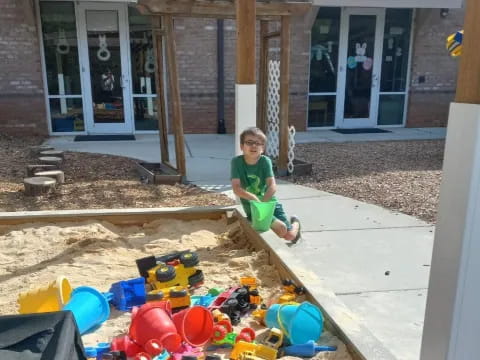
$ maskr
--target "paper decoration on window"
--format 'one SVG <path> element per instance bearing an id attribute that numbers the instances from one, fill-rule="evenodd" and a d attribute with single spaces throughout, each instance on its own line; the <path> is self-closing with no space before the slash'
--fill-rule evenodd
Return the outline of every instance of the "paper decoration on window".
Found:
<path id="1" fill-rule="evenodd" d="M 328 52 L 331 53 L 332 53 L 333 47 L 333 41 L 328 41 L 327 44 L 328 48 Z"/>
<path id="2" fill-rule="evenodd" d="M 403 54 L 402 48 L 401 47 L 397 47 L 396 52 L 396 54 L 394 54 L 398 57 L 401 57 Z"/>
<path id="3" fill-rule="evenodd" d="M 99 34 L 99 45 L 100 49 L 97 52 L 97 58 L 101 61 L 107 61 L 110 59 L 111 55 L 111 54 L 107 47 L 108 47 L 106 37 L 106 35 Z"/>
<path id="4" fill-rule="evenodd" d="M 386 56 L 385 61 L 386 62 L 392 62 L 393 61 L 393 57 L 391 56 Z"/>
<path id="5" fill-rule="evenodd" d="M 109 68 L 106 72 L 101 75 L 101 87 L 103 91 L 113 91 L 113 90 L 115 86 L 115 79 L 110 69 Z"/>
<path id="6" fill-rule="evenodd" d="M 373 61 L 372 58 L 367 57 L 363 63 L 363 65 L 362 65 L 364 70 L 369 71 L 371 70 L 373 65 Z"/>
<path id="7" fill-rule="evenodd" d="M 360 43 L 356 43 L 355 47 L 356 57 L 355 55 L 355 60 L 357 63 L 361 63 L 365 61 L 366 59 L 365 53 L 366 54 L 367 45 L 368 44 L 364 43 L 360 45 Z"/>
<path id="8" fill-rule="evenodd" d="M 389 50 L 393 49 L 394 44 L 394 40 L 393 38 L 389 38 L 388 41 L 388 49 L 391 49 Z"/>
<path id="9" fill-rule="evenodd" d="M 390 31 L 389 31 L 391 35 L 402 35 L 404 31 L 404 28 L 400 27 L 391 26 Z"/>
<path id="10" fill-rule="evenodd" d="M 153 54 L 153 50 L 152 48 L 148 48 L 146 54 L 146 59 L 145 63 L 144 68 L 147 73 L 153 73 L 155 70 L 155 59 Z"/>
<path id="11" fill-rule="evenodd" d="M 356 68 L 357 64 L 356 58 L 352 56 L 351 56 L 347 58 L 347 65 L 349 69 L 353 69 Z"/>
<path id="12" fill-rule="evenodd" d="M 64 29 L 59 29 L 58 32 L 58 39 L 57 43 L 56 50 L 59 54 L 65 54 L 69 53 L 69 48 L 70 48 L 66 38 L 65 31 Z"/>

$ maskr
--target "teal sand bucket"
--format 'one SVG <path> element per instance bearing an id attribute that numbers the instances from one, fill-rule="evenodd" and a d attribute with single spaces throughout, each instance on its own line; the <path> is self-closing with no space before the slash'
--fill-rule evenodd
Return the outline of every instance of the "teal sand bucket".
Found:
<path id="1" fill-rule="evenodd" d="M 269 231 L 272 221 L 274 212 L 275 211 L 276 201 L 261 202 L 255 201 L 250 201 L 252 224 L 253 228 L 258 231 Z"/>
<path id="2" fill-rule="evenodd" d="M 270 328 L 274 327 L 280 329 L 284 334 L 292 345 L 300 344 L 304 344 L 311 340 L 316 341 L 320 338 L 323 328 L 323 317 L 319 308 L 312 304 L 306 301 L 300 304 L 295 303 L 273 304 L 268 310 L 266 314 L 265 321 L 266 325 Z"/>
<path id="3" fill-rule="evenodd" d="M 108 319 L 110 314 L 110 308 L 108 303 L 103 294 L 91 287 L 82 286 L 73 290 L 70 301 L 65 306 L 62 310 L 68 310 L 72 311 L 78 327 L 80 334 L 83 334 L 92 329 L 98 326 Z"/>

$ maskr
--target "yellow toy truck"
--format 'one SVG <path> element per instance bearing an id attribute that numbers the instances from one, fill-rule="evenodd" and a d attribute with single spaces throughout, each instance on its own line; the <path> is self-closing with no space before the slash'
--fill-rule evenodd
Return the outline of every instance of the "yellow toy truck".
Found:
<path id="1" fill-rule="evenodd" d="M 185 308 L 189 307 L 191 303 L 190 295 L 188 291 L 185 287 L 179 286 L 175 286 L 173 287 L 155 290 L 150 291 L 147 295 L 147 302 L 152 301 L 170 301 L 171 307 L 173 311 L 178 311 Z"/>
<path id="2" fill-rule="evenodd" d="M 257 279 L 253 277 L 241 277 L 240 280 L 240 284 L 248 289 L 249 293 L 250 301 L 251 304 L 261 305 L 262 299 L 259 294 L 259 292 L 257 288 Z"/>
<path id="3" fill-rule="evenodd" d="M 235 344 L 230 355 L 230 360 L 275 360 L 277 357 L 277 349 L 261 344 L 250 343 L 241 340 Z"/>
<path id="4" fill-rule="evenodd" d="M 266 346 L 273 348 L 277 350 L 282 346 L 284 338 L 283 332 L 279 329 L 275 328 L 271 328 L 267 336 L 263 342 Z"/>
<path id="5" fill-rule="evenodd" d="M 298 296 L 301 295 L 305 294 L 305 288 L 301 286 L 297 286 L 292 280 L 287 279 L 282 281 L 283 289 L 283 293 L 280 297 L 278 301 L 278 303 L 296 302 Z"/>
<path id="6" fill-rule="evenodd" d="M 195 252 L 188 251 L 177 252 L 157 257 L 151 256 L 136 260 L 137 265 L 140 275 L 144 277 L 149 285 L 155 290 L 170 288 L 175 286 L 190 287 L 198 287 L 203 284 L 204 278 L 203 272 L 195 267 L 199 263 L 198 256 Z"/>

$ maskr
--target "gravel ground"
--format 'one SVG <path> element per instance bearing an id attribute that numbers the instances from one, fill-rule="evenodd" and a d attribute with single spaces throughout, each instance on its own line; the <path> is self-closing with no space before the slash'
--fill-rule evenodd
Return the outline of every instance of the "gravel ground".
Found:
<path id="1" fill-rule="evenodd" d="M 47 210 L 101 208 L 165 207 L 227 205 L 234 204 L 233 200 L 224 195 L 208 192 L 191 185 L 163 185 L 143 184 L 134 168 L 135 164 L 134 160 L 125 157 L 97 154 L 70 152 L 65 152 L 65 159 L 62 168 L 65 174 L 65 184 L 57 188 L 54 193 L 39 197 L 29 197 L 24 195 L 23 179 L 25 175 L 25 168 L 27 164 L 36 164 L 37 160 L 29 155 L 29 146 L 41 144 L 42 138 L 19 137 L 15 138 L 0 135 L 0 161 L 3 165 L 0 169 L 0 211 Z"/>
<path id="2" fill-rule="evenodd" d="M 444 149 L 444 140 L 429 140 L 427 141 L 401 141 L 379 142 L 345 143 L 320 143 L 298 144 L 295 149 L 296 158 L 313 164 L 313 174 L 309 176 L 295 177 L 287 179 L 296 183 L 374 204 L 396 211 L 402 212 L 424 220 L 430 223 L 435 223 L 436 217 Z"/>

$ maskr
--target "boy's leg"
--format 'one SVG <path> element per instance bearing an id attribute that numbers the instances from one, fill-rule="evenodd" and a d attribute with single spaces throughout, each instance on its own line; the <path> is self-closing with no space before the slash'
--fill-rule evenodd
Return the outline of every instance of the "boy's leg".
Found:
<path id="1" fill-rule="evenodd" d="M 292 241 L 297 240 L 297 236 L 299 229 L 299 222 L 295 220 L 292 224 L 288 219 L 285 213 L 281 204 L 277 203 L 275 208 L 274 215 L 275 219 L 272 223 L 271 229 L 280 237 L 288 241 Z"/>

